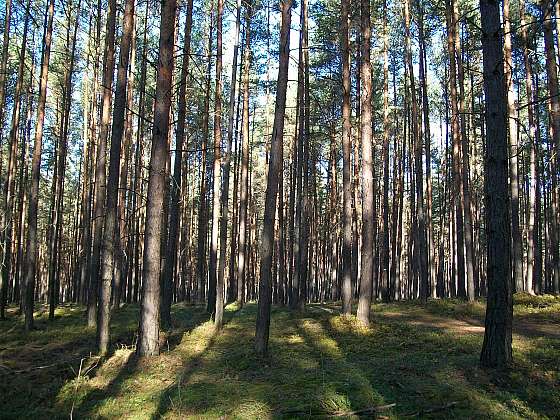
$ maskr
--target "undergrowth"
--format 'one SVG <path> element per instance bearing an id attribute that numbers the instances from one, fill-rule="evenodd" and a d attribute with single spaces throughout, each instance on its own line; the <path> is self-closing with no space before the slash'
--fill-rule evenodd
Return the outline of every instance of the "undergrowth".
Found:
<path id="1" fill-rule="evenodd" d="M 173 328 L 162 338 L 162 353 L 159 357 L 138 360 L 133 349 L 139 307 L 129 304 L 117 310 L 112 320 L 112 355 L 104 360 L 89 355 L 95 344 L 95 331 L 85 328 L 84 308 L 66 305 L 57 310 L 55 321 L 47 321 L 45 312 L 38 314 L 37 330 L 27 334 L 21 332 L 21 322 L 12 310 L 8 321 L 0 324 L 0 418 L 68 418 L 71 412 L 73 418 L 284 418 L 357 417 L 360 413 L 388 418 L 425 417 L 448 418 L 557 418 L 560 405 L 560 341 L 557 337 L 516 334 L 514 340 L 514 365 L 506 372 L 490 372 L 477 368 L 483 334 L 466 328 L 460 331 L 455 320 L 484 319 L 484 302 L 466 303 L 454 300 L 434 300 L 423 306 L 415 302 L 375 305 L 372 327 L 364 328 L 352 317 L 339 317 L 337 305 L 309 305 L 304 313 L 273 307 L 269 356 L 258 358 L 253 351 L 256 304 L 249 304 L 242 308 L 227 306 L 224 329 L 217 334 L 203 307 L 181 304 L 173 306 Z M 516 321 L 553 321 L 558 320 L 560 299 L 550 296 L 516 295 L 514 312 Z M 418 324 L 414 320 L 420 317 L 435 322 Z"/>

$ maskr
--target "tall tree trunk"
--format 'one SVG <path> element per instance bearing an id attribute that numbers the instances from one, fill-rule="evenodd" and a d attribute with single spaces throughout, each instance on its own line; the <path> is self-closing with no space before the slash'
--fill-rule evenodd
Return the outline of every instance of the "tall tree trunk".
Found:
<path id="1" fill-rule="evenodd" d="M 121 147 L 124 128 L 127 96 L 128 70 L 134 21 L 135 0 L 126 0 L 123 22 L 123 31 L 121 39 L 120 52 L 115 92 L 115 99 L 114 103 L 108 178 L 106 200 L 106 212 L 104 220 L 100 277 L 100 286 L 97 331 L 97 342 L 99 354 L 107 354 L 109 343 L 110 303 L 111 295 L 111 284 L 113 277 L 116 249 L 117 235 L 119 235 L 119 221 L 117 217 L 118 193 L 120 170 Z"/>
<path id="2" fill-rule="evenodd" d="M 11 22 L 12 0 L 6 0 L 5 3 L 4 29 L 2 47 L 2 55 L 0 63 L 0 127 L 4 127 L 5 109 L 6 83 L 6 76 L 7 72 L 6 69 L 9 59 L 9 46 Z M 0 148 L 3 144 L 2 139 L 2 134 L 0 131 Z M 0 156 L 0 173 L 1 175 L 2 163 L 2 159 Z"/>
<path id="3" fill-rule="evenodd" d="M 453 143 L 452 141 L 452 177 L 454 187 L 452 191 L 453 203 L 453 208 L 455 212 L 455 231 L 453 243 L 453 251 L 456 261 L 456 267 L 457 287 L 458 295 L 462 297 L 466 296 L 465 283 L 464 233 L 463 215 L 464 215 L 461 197 L 462 186 L 461 185 L 461 145 L 460 114 L 458 102 L 457 83 L 457 66 L 455 38 L 455 33 L 457 29 L 457 25 L 454 16 L 454 5 L 457 0 L 447 0 L 446 10 L 448 37 L 448 51 L 450 63 L 449 68 L 450 99 L 452 111 L 451 122 Z M 454 289 L 455 277 L 451 281 Z"/>
<path id="4" fill-rule="evenodd" d="M 465 273 L 466 277 L 464 282 L 461 283 L 461 296 L 465 292 L 469 301 L 474 301 L 474 280 L 473 257 L 472 230 L 472 223 L 471 204 L 469 182 L 469 160 L 468 141 L 466 125 L 466 114 L 464 84 L 464 70 L 459 22 L 459 18 L 458 1 L 453 0 L 453 15 L 452 19 L 453 23 L 454 47 L 457 67 L 457 81 L 459 86 L 458 107 L 458 116 L 460 120 L 460 148 L 459 155 L 461 160 L 459 161 L 461 182 L 460 197 L 464 223 L 463 228 Z"/>
<path id="5" fill-rule="evenodd" d="M 13 101 L 12 118 L 9 136 L 8 151 L 8 166 L 3 188 L 3 207 L 4 213 L 2 219 L 2 246 L 3 250 L 0 285 L 0 319 L 4 319 L 5 315 L 5 308 L 7 297 L 8 284 L 12 267 L 12 243 L 13 221 L 15 194 L 15 184 L 17 160 L 18 142 L 18 133 L 20 124 L 21 106 L 21 101 L 26 52 L 27 48 L 27 38 L 29 26 L 30 14 L 30 1 L 27 2 L 22 42 L 20 49 L 17 77 Z"/>
<path id="6" fill-rule="evenodd" d="M 544 28 L 544 34 L 546 61 L 547 80 L 550 99 L 550 115 L 553 147 L 555 156 L 552 160 L 552 169 L 551 173 L 552 189 L 552 198 L 551 202 L 552 218 L 551 223 L 550 236 L 552 251 L 552 292 L 556 294 L 560 294 L 560 254 L 558 234 L 558 210 L 557 206 L 558 186 L 558 166 L 560 150 L 560 101 L 557 68 L 557 62 L 553 34 L 552 19 L 551 0 L 543 0 L 542 4 Z"/>
<path id="7" fill-rule="evenodd" d="M 372 83 L 370 54 L 371 24 L 370 0 L 361 0 L 361 33 L 363 38 L 361 45 L 361 80 L 362 90 L 360 94 L 361 102 L 361 115 L 360 122 L 362 150 L 362 206 L 363 210 L 362 223 L 361 278 L 360 276 L 359 299 L 357 313 L 357 317 L 364 325 L 369 326 L 373 288 L 374 264 L 374 224 L 375 200 L 372 142 L 373 142 L 372 127 Z"/>
<path id="8" fill-rule="evenodd" d="M 301 35 L 303 58 L 303 112 L 300 116 L 303 127 L 301 157 L 297 162 L 301 161 L 301 166 L 303 177 L 303 182 L 301 192 L 301 198 L 302 210 L 300 223 L 301 225 L 299 243 L 300 252 L 299 259 L 300 271 L 299 286 L 300 292 L 298 309 L 303 310 L 307 301 L 308 296 L 309 272 L 309 261 L 311 261 L 309 241 L 310 230 L 309 226 L 312 212 L 310 200 L 309 182 L 311 178 L 315 179 L 315 176 L 310 173 L 309 163 L 310 149 L 310 99 L 309 76 L 309 59 L 308 36 L 308 0 L 302 0 L 302 20 Z"/>
<path id="9" fill-rule="evenodd" d="M 517 139 L 518 135 L 517 122 L 517 112 L 515 102 L 515 97 L 513 77 L 512 46 L 511 33 L 510 0 L 503 0 L 504 40 L 504 64 L 505 80 L 507 91 L 508 130 L 509 148 L 509 176 L 511 215 L 512 252 L 513 278 L 514 286 L 516 291 L 523 291 L 523 271 L 522 238 L 520 229 L 519 214 L 519 192 L 518 169 L 518 150 Z"/>
<path id="10" fill-rule="evenodd" d="M 282 175 L 280 170 L 281 166 L 280 156 L 283 145 L 284 125 L 288 77 L 291 15 L 292 0 L 286 0 L 279 3 L 282 16 L 281 22 L 279 51 L 280 53 L 274 123 L 271 144 L 266 193 L 262 236 L 261 241 L 261 256 L 258 309 L 256 325 L 255 350 L 257 354 L 266 354 L 268 347 L 271 304 L 271 279 L 272 257 L 274 242 L 274 223 L 276 216 L 276 207 L 278 188 L 278 177 Z"/>
<path id="11" fill-rule="evenodd" d="M 216 312 L 220 319 L 216 318 L 216 327 L 221 328 L 223 315 L 224 297 L 224 278 L 226 261 L 227 241 L 228 210 L 229 196 L 229 184 L 231 161 L 231 154 L 234 132 L 235 109 L 238 59 L 240 23 L 241 0 L 237 0 L 237 5 L 236 20 L 234 36 L 234 46 L 229 104 L 228 127 L 226 150 L 223 158 L 224 162 L 222 186 L 221 191 L 221 218 L 219 238 L 220 244 L 220 254 L 218 272 L 218 285 L 221 285 L 222 291 L 217 293 L 217 299 L 220 298 L 220 302 L 216 301 L 216 305 L 222 307 Z"/>
<path id="12" fill-rule="evenodd" d="M 523 44 L 523 52 L 525 71 L 525 83 L 528 108 L 529 136 L 530 148 L 529 153 L 530 157 L 529 170 L 529 210 L 528 228 L 527 239 L 528 244 L 527 251 L 527 256 L 526 285 L 525 290 L 529 293 L 534 293 L 536 283 L 540 283 L 540 269 L 535 263 L 535 255 L 537 248 L 536 243 L 540 241 L 536 227 L 537 205 L 540 206 L 537 202 L 537 192 L 538 166 L 538 148 L 537 127 L 535 123 L 534 107 L 533 103 L 535 98 L 533 84 L 533 71 L 532 64 L 529 52 L 530 47 L 527 32 L 525 12 L 525 0 L 523 0 L 521 14 L 521 33 Z"/>
<path id="13" fill-rule="evenodd" d="M 212 223 L 211 240 L 209 262 L 209 277 L 208 310 L 214 317 L 216 329 L 220 329 L 223 321 L 223 284 L 218 284 L 218 245 L 219 237 L 220 209 L 221 164 L 222 122 L 222 58 L 223 51 L 222 40 L 223 0 L 218 0 L 217 7 L 216 30 L 217 35 L 216 40 L 216 64 L 215 87 L 214 120 L 213 174 L 212 217 Z"/>
<path id="14" fill-rule="evenodd" d="M 512 361 L 512 322 L 513 314 L 511 274 L 508 189 L 508 164 L 506 118 L 507 105 L 503 69 L 503 44 L 500 20 L 499 3 L 491 0 L 480 0 L 482 31 L 484 89 L 486 106 L 485 119 L 487 132 L 484 187 L 485 185 L 487 250 L 487 270 L 488 292 L 485 326 L 485 335 L 480 360 L 481 365 L 485 367 L 503 367 Z"/>
<path id="15" fill-rule="evenodd" d="M 224 275 L 226 259 L 227 239 L 228 210 L 229 190 L 229 180 L 231 164 L 231 160 L 235 155 L 235 151 L 232 153 L 233 142 L 235 138 L 235 149 L 237 149 L 237 136 L 239 117 L 240 97 L 237 93 L 238 78 L 237 77 L 238 65 L 241 11 L 242 6 L 241 0 L 237 0 L 236 11 L 236 20 L 234 46 L 234 53 L 232 66 L 231 85 L 229 106 L 227 144 L 224 167 L 224 180 L 222 184 L 222 223 L 220 233 L 220 275 Z M 236 219 L 238 173 L 234 168 L 234 173 L 233 210 L 230 249 L 228 284 L 226 302 L 234 302 L 237 290 L 236 279 L 234 274 L 235 268 Z M 237 103 L 237 113 L 236 110 L 236 101 Z"/>
<path id="16" fill-rule="evenodd" d="M 414 156 L 415 180 L 416 184 L 415 186 L 417 201 L 416 211 L 417 221 L 417 228 L 415 246 L 416 257 L 418 261 L 419 277 L 420 284 L 419 292 L 421 300 L 426 301 L 428 294 L 428 252 L 426 244 L 426 225 L 423 189 L 423 167 L 422 162 L 423 144 L 422 137 L 420 133 L 420 119 L 416 94 L 416 88 L 412 58 L 412 54 L 410 34 L 410 0 L 406 0 L 404 4 L 406 59 L 410 83 L 412 118 L 412 135 Z"/>
<path id="17" fill-rule="evenodd" d="M 250 31 L 252 12 L 252 6 L 249 0 L 245 6 L 245 41 L 243 77 L 243 103 L 242 126 L 242 147 L 240 189 L 239 228 L 239 239 L 237 259 L 237 302 L 241 307 L 244 302 L 244 298 L 246 271 L 246 263 L 248 260 L 247 232 L 248 180 L 249 150 L 249 138 L 250 134 L 249 129 L 249 79 L 251 55 L 250 35 Z"/>
<path id="18" fill-rule="evenodd" d="M 111 117 L 112 86 L 115 61 L 115 48 L 116 0 L 109 0 L 108 5 L 105 40 L 105 48 L 103 62 L 103 67 L 101 123 L 96 152 L 95 173 L 94 229 L 93 240 L 93 254 L 91 259 L 90 276 L 90 285 L 88 297 L 88 326 L 95 326 L 97 319 L 97 306 L 99 282 L 100 258 L 103 235 L 106 191 L 106 154 L 108 133 Z"/>
<path id="19" fill-rule="evenodd" d="M 148 184 L 146 217 L 144 243 L 143 274 L 143 293 L 141 307 L 137 350 L 138 356 L 151 356 L 159 354 L 159 317 L 161 245 L 161 238 L 164 227 L 162 222 L 163 202 L 165 183 L 165 170 L 168 156 L 168 146 L 169 120 L 172 92 L 173 54 L 174 50 L 175 22 L 177 5 L 176 0 L 162 0 L 161 5 L 159 56 L 157 76 L 152 145 Z"/>
<path id="20" fill-rule="evenodd" d="M 208 45 L 208 61 L 207 65 L 204 107 L 202 126 L 201 163 L 201 178 L 200 183 L 198 219 L 197 262 L 198 298 L 199 302 L 204 302 L 206 283 L 208 276 L 206 261 L 207 238 L 208 228 L 208 214 L 207 195 L 208 181 L 207 166 L 209 161 L 207 152 L 209 136 L 209 110 L 211 79 L 211 69 L 212 61 L 211 57 L 212 47 L 213 21 L 213 0 L 211 0 L 209 16 Z"/>
<path id="21" fill-rule="evenodd" d="M 44 128 L 45 110 L 52 36 L 54 11 L 54 0 L 50 0 L 47 7 L 47 25 L 44 36 L 39 92 L 39 96 L 37 106 L 37 119 L 36 123 L 32 164 L 31 181 L 29 197 L 29 203 L 27 219 L 27 229 L 28 229 L 25 260 L 25 277 L 22 292 L 23 311 L 25 318 L 24 327 L 27 332 L 33 328 L 33 319 L 35 288 L 35 280 L 37 264 L 37 244 L 38 240 L 37 229 L 37 221 L 41 157 L 43 134 Z"/>
<path id="22" fill-rule="evenodd" d="M 341 21 L 340 25 L 342 62 L 342 86 L 343 92 L 342 115 L 343 124 L 342 131 L 343 167 L 343 215 L 342 219 L 343 229 L 342 262 L 342 312 L 345 316 L 351 314 L 352 288 L 352 262 L 351 258 L 352 254 L 352 195 L 351 172 L 351 125 L 350 116 L 351 112 L 350 101 L 351 86 L 350 75 L 349 27 L 349 20 L 350 4 L 349 0 L 341 0 Z"/>
<path id="23" fill-rule="evenodd" d="M 436 287 L 435 283 L 436 275 L 436 267 L 433 231 L 432 211 L 433 201 L 432 189 L 431 150 L 431 140 L 430 113 L 428 94 L 427 74 L 428 70 L 426 46 L 426 39 L 424 27 L 424 3 L 420 1 L 419 10 L 419 19 L 418 23 L 420 50 L 419 71 L 420 84 L 421 84 L 423 116 L 425 157 L 426 177 L 426 234 L 427 262 L 429 277 L 429 293 L 432 298 L 436 298 Z"/>
<path id="24" fill-rule="evenodd" d="M 188 70 L 190 61 L 190 51 L 192 24 L 193 0 L 188 0 L 185 21 L 185 35 L 183 49 L 183 58 L 181 70 L 178 101 L 178 109 L 174 169 L 173 176 L 171 180 L 171 205 L 169 211 L 169 228 L 167 252 L 168 256 L 165 260 L 165 265 L 163 269 L 162 280 L 161 324 L 163 328 L 168 328 L 171 324 L 171 316 L 172 288 L 177 274 L 176 267 L 180 209 L 181 211 L 181 199 L 180 195 L 182 184 L 183 151 L 185 136 L 186 104 L 186 94 Z"/>

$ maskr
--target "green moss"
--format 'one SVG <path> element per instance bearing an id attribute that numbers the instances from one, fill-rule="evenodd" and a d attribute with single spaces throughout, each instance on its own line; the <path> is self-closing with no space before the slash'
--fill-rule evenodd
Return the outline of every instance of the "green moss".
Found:
<path id="1" fill-rule="evenodd" d="M 132 349 L 138 320 L 138 306 L 127 305 L 117 311 L 112 320 L 113 355 L 103 360 L 88 356 L 95 344 L 95 331 L 85 328 L 84 308 L 72 306 L 58 308 L 55 322 L 49 322 L 43 307 L 37 318 L 38 330 L 25 335 L 12 309 L 9 321 L 0 325 L 1 354 L 0 387 L 0 418 L 67 418 L 71 410 L 75 418 L 220 418 L 261 419 L 324 416 L 391 404 L 397 404 L 379 414 L 390 418 L 409 416 L 454 418 L 494 418 L 498 419 L 555 417 L 560 403 L 559 375 L 560 341 L 556 336 L 517 334 L 514 339 L 515 364 L 509 372 L 486 372 L 477 367 L 482 338 L 481 328 L 471 329 L 484 317 L 484 302 L 469 304 L 454 300 L 433 300 L 424 307 L 417 302 L 373 305 L 374 313 L 372 326 L 364 329 L 354 317 L 341 317 L 335 305 L 310 305 L 304 313 L 293 313 L 283 308 L 273 308 L 269 355 L 262 359 L 253 353 L 256 305 L 250 304 L 240 308 L 232 304 L 225 309 L 225 327 L 217 334 L 203 307 L 181 304 L 172 306 L 173 326 L 166 334 L 162 354 L 157 358 L 138 360 Z M 558 298 L 515 295 L 515 321 L 532 319 L 555 320 L 560 310 Z"/>

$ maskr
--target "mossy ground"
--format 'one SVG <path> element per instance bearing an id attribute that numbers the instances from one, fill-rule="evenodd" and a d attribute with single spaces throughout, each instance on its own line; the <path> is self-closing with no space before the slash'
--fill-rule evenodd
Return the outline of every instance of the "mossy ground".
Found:
<path id="1" fill-rule="evenodd" d="M 514 333 L 514 365 L 506 372 L 489 372 L 477 368 L 482 339 L 484 302 L 468 304 L 452 300 L 434 300 L 423 306 L 417 303 L 375 304 L 372 328 L 360 327 L 354 318 L 340 317 L 337 305 L 309 305 L 304 313 L 294 313 L 279 307 L 273 308 L 269 357 L 259 358 L 252 351 L 256 306 L 250 303 L 240 310 L 233 305 L 227 306 L 224 329 L 216 334 L 203 307 L 178 304 L 173 307 L 174 329 L 167 334 L 159 357 L 139 360 L 134 356 L 132 345 L 137 324 L 138 306 L 128 305 L 116 311 L 112 321 L 113 355 L 103 360 L 88 355 L 95 345 L 95 331 L 85 327 L 83 308 L 72 306 L 58 308 L 54 322 L 48 322 L 45 312 L 39 315 L 36 332 L 22 334 L 20 321 L 11 312 L 11 319 L 0 324 L 0 418 L 68 418 L 71 412 L 74 418 L 266 418 L 325 417 L 373 407 L 386 406 L 378 415 L 387 418 L 423 417 L 454 418 L 560 418 L 560 338 L 557 334 L 560 316 L 560 299 L 549 296 L 538 297 L 516 296 L 515 322 L 522 327 Z"/>

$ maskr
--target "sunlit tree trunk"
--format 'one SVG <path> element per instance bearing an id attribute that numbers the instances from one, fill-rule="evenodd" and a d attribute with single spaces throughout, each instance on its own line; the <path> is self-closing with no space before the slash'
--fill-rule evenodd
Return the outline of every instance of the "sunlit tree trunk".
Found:
<path id="1" fill-rule="evenodd" d="M 528 243 L 527 254 L 526 283 L 525 290 L 529 293 L 534 293 L 536 283 L 540 283 L 540 268 L 535 263 L 536 242 L 539 242 L 538 231 L 535 227 L 536 222 L 537 206 L 541 206 L 537 201 L 537 179 L 539 175 L 538 170 L 538 147 L 537 128 L 535 122 L 534 107 L 533 103 L 535 98 L 533 84 L 533 67 L 529 52 L 530 47 L 527 32 L 525 12 L 525 1 L 523 0 L 521 14 L 521 33 L 523 44 L 523 52 L 525 71 L 525 82 L 527 101 L 527 107 L 529 127 L 529 140 L 530 144 L 529 157 L 529 210 L 527 241 Z"/>
<path id="2" fill-rule="evenodd" d="M 370 59 L 371 21 L 370 4 L 369 0 L 361 0 L 361 32 L 363 37 L 361 47 L 361 80 L 362 90 L 360 94 L 361 100 L 361 116 L 360 120 L 362 151 L 362 193 L 363 197 L 362 204 L 363 211 L 362 224 L 361 276 L 360 276 L 359 299 L 357 313 L 358 318 L 365 326 L 369 325 L 370 320 L 371 302 L 373 290 L 374 262 L 374 215 L 375 199 L 372 143 L 373 139 L 372 130 L 372 102 L 371 63 Z"/>
<path id="3" fill-rule="evenodd" d="M 239 228 L 239 239 L 237 259 L 237 303 L 242 306 L 244 302 L 244 297 L 246 273 L 246 269 L 248 258 L 247 233 L 248 215 L 248 187 L 249 145 L 249 138 L 250 134 L 249 129 L 249 79 L 251 55 L 250 31 L 252 12 L 252 6 L 250 1 L 245 4 L 245 42 L 243 76 L 243 103 L 242 126 L 241 166 L 240 189 Z"/>
<path id="4" fill-rule="evenodd" d="M 256 326 L 255 348 L 256 354 L 266 354 L 268 347 L 272 290 L 271 279 L 272 257 L 274 242 L 274 223 L 275 219 L 278 188 L 278 177 L 282 175 L 280 170 L 281 164 L 279 159 L 283 145 L 284 125 L 288 76 L 290 41 L 291 8 L 293 0 L 286 0 L 279 4 L 282 15 L 280 34 L 280 44 L 279 49 L 280 53 L 276 99 L 275 116 L 271 143 L 264 214 L 260 256 L 261 260 L 260 268 L 258 308 Z"/>
<path id="5" fill-rule="evenodd" d="M 513 276 L 514 286 L 516 291 L 523 291 L 523 270 L 522 239 L 519 220 L 519 184 L 518 177 L 517 112 L 515 102 L 515 97 L 513 77 L 512 46 L 510 8 L 510 0 L 503 0 L 504 40 L 504 64 L 505 80 L 507 92 L 508 128 L 509 150 L 509 180 L 511 203 L 511 223 L 512 245 L 512 254 Z"/>
<path id="6" fill-rule="evenodd" d="M 147 196 L 146 225 L 144 238 L 143 285 L 143 292 L 141 308 L 137 350 L 138 356 L 151 356 L 159 354 L 159 310 L 160 288 L 161 239 L 163 228 L 162 217 L 165 180 L 165 172 L 168 150 L 169 117 L 172 93 L 173 51 L 176 11 L 177 7 L 176 0 L 162 0 L 161 7 L 159 53 L 154 114 L 154 121 Z"/>
<path id="7" fill-rule="evenodd" d="M 168 256 L 165 260 L 165 266 L 163 267 L 162 280 L 161 324 L 163 328 L 168 328 L 171 324 L 171 315 L 172 289 L 177 273 L 176 269 L 177 251 L 181 204 L 181 198 L 180 194 L 182 186 L 183 151 L 186 131 L 186 96 L 188 71 L 190 60 L 192 20 L 193 8 L 193 0 L 188 0 L 185 21 L 185 33 L 183 49 L 183 57 L 179 82 L 178 103 L 177 124 L 175 148 L 174 168 L 173 175 L 171 179 L 171 202 L 169 212 L 169 228 L 167 252 Z"/>
<path id="8" fill-rule="evenodd" d="M 135 0 L 126 0 L 123 22 L 123 31 L 121 39 L 119 62 L 117 69 L 117 77 L 115 89 L 115 97 L 113 113 L 109 165 L 109 169 L 106 198 L 106 211 L 104 222 L 100 276 L 100 286 L 97 331 L 97 342 L 99 354 L 104 354 L 108 352 L 109 338 L 110 308 L 111 292 L 115 260 L 117 250 L 115 245 L 118 240 L 116 236 L 120 234 L 117 216 L 119 178 L 121 174 L 120 169 L 121 147 L 123 137 L 127 97 L 128 69 L 134 21 Z"/>
<path id="9" fill-rule="evenodd" d="M 101 120 L 100 132 L 97 141 L 97 145 L 95 165 L 95 185 L 93 250 L 90 269 L 90 285 L 88 297 L 88 326 L 95 326 L 97 319 L 97 308 L 99 281 L 100 261 L 105 210 L 106 188 L 106 154 L 108 133 L 111 117 L 112 86 L 115 61 L 115 36 L 116 14 L 116 0 L 109 0 L 108 4 L 103 65 Z"/>
<path id="10" fill-rule="evenodd" d="M 198 298 L 199 302 L 203 302 L 205 298 L 206 286 L 206 281 L 208 276 L 206 258 L 208 227 L 208 202 L 207 198 L 208 180 L 207 166 L 209 161 L 207 150 L 209 142 L 209 115 L 212 61 L 211 56 L 213 37 L 213 0 L 211 0 L 209 18 L 208 41 L 208 59 L 206 72 L 204 108 L 202 120 L 201 164 L 200 167 L 201 175 L 199 197 L 198 224 L 197 253 L 197 266 Z"/>

